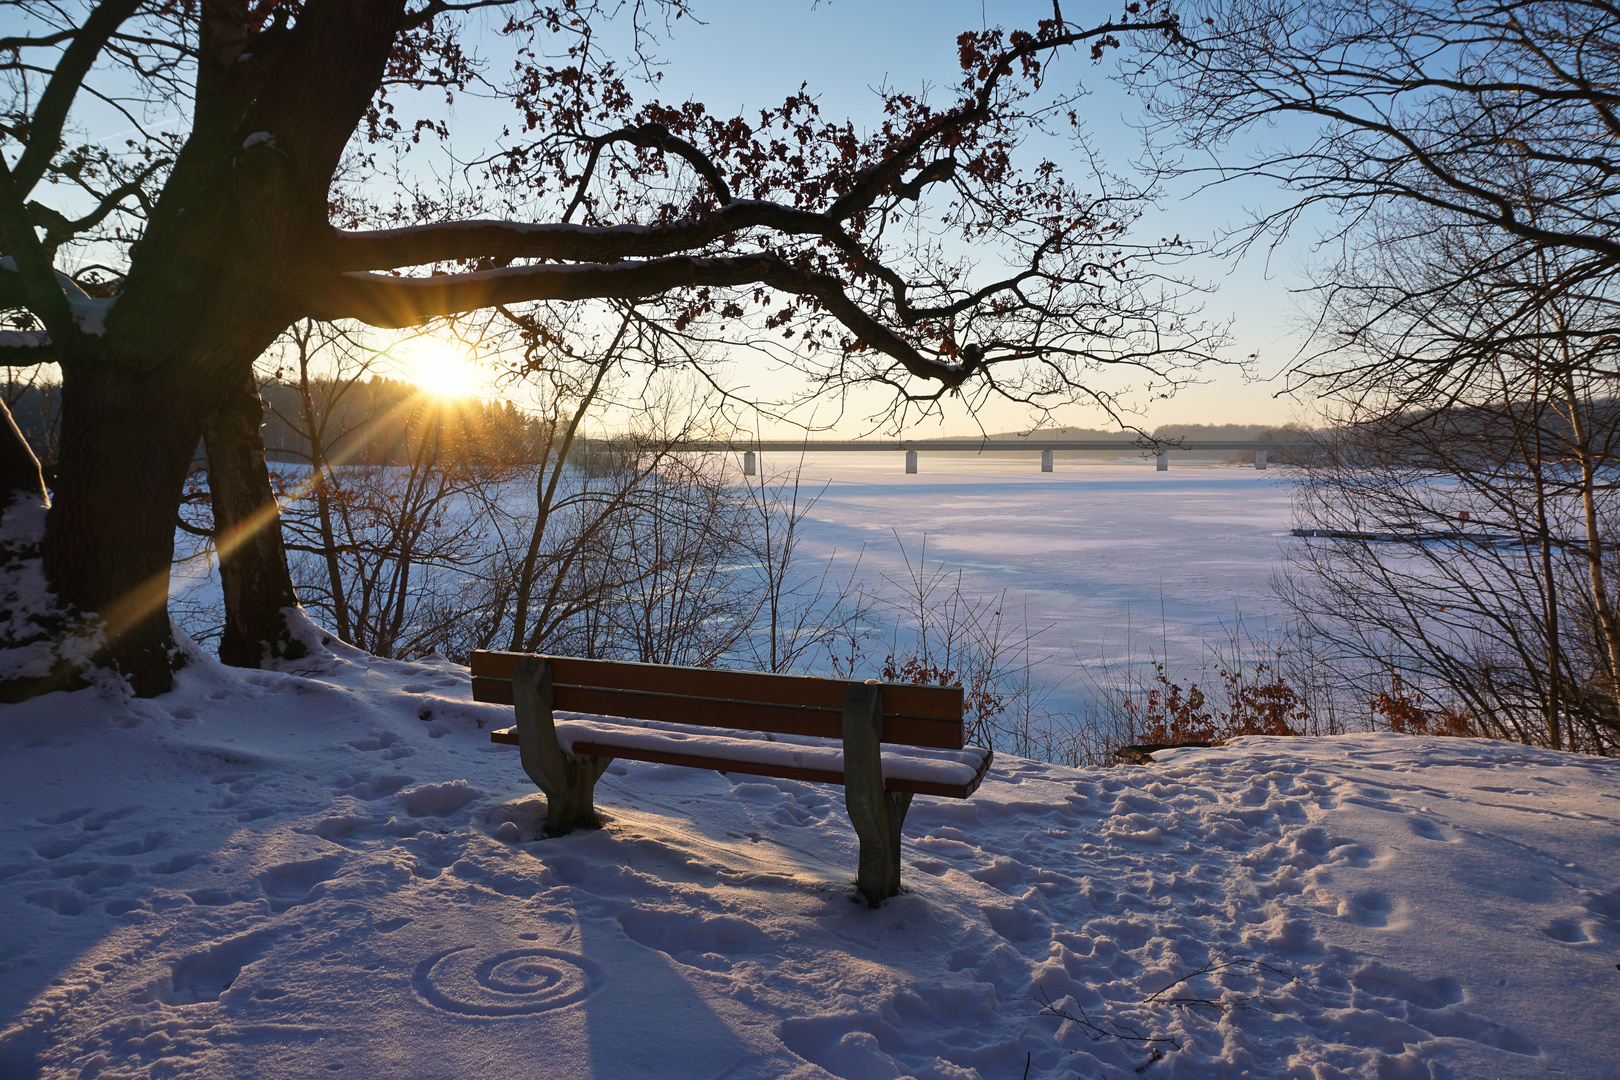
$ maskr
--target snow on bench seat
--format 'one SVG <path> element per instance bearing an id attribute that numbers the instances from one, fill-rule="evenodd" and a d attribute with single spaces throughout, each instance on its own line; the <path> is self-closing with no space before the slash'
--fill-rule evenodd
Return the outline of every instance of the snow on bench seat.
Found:
<path id="1" fill-rule="evenodd" d="M 731 772 L 840 784 L 844 781 L 844 753 L 841 741 L 810 737 L 729 731 L 722 733 L 702 726 L 559 711 L 554 715 L 557 739 L 564 752 L 680 765 Z M 978 788 L 992 760 L 991 750 L 973 747 L 954 750 L 883 744 L 881 755 L 884 786 L 886 790 L 965 799 Z M 491 733 L 492 741 L 516 745 L 518 740 L 515 727 Z"/>

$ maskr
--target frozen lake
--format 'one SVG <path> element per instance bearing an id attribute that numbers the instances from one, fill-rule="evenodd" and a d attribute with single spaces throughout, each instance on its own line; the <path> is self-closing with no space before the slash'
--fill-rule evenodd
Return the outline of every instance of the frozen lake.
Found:
<path id="1" fill-rule="evenodd" d="M 809 516 L 803 550 L 806 565 L 838 551 L 841 559 L 865 546 L 863 573 L 904 576 L 905 566 L 896 537 L 915 560 L 926 536 L 928 562 L 963 571 L 964 590 L 986 595 L 1006 590 L 1009 611 L 1026 610 L 1030 628 L 1049 627 L 1038 637 L 1038 649 L 1059 665 L 1167 657 L 1174 666 L 1199 664 L 1208 643 L 1223 644 L 1239 615 L 1247 632 L 1258 634 L 1280 627 L 1282 610 L 1268 583 L 1292 537 L 1289 470 L 1227 465 L 1175 463 L 1168 472 L 1157 472 L 1152 462 L 1057 461 L 1054 473 L 1042 474 L 1037 455 L 920 455 L 919 474 L 906 476 L 902 452 L 825 454 L 802 464 L 805 490 L 826 489 Z M 790 455 L 764 455 L 761 473 L 779 473 L 797 464 Z"/>

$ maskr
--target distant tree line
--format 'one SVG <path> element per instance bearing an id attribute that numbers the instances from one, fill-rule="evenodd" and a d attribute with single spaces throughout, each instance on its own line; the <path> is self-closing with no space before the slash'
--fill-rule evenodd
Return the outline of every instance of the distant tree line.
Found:
<path id="1" fill-rule="evenodd" d="M 415 383 L 375 374 L 351 384 L 333 407 L 331 422 L 342 434 L 327 451 L 342 463 L 366 466 L 406 466 L 417 451 L 421 428 L 410 421 L 428 396 Z M 546 421 L 519 409 L 512 401 L 491 401 L 469 396 L 434 400 L 457 442 L 504 459 L 534 462 L 542 460 L 551 429 Z M 12 381 L 4 388 L 5 399 L 22 434 L 39 456 L 49 479 L 54 469 L 60 434 L 61 385 L 55 381 Z M 302 393 L 298 382 L 271 377 L 257 383 L 265 409 L 262 431 L 267 459 L 281 462 L 308 461 L 312 449 L 308 433 L 295 418 L 301 413 Z M 325 400 L 338 379 L 315 377 L 316 391 Z M 196 461 L 206 459 L 200 442 Z"/>
<path id="2" fill-rule="evenodd" d="M 328 421 L 341 435 L 325 448 L 327 453 L 341 463 L 366 466 L 399 466 L 409 464 L 417 454 L 423 428 L 410 419 L 424 404 L 424 390 L 412 383 L 378 374 L 350 383 L 342 396 L 332 394 L 338 379 L 315 377 L 313 391 L 332 404 Z M 549 423 L 518 408 L 511 400 L 491 401 L 469 396 L 444 398 L 431 402 L 441 415 L 445 430 L 439 433 L 472 450 L 505 460 L 539 462 L 551 435 Z M 258 384 L 266 409 L 263 437 L 267 455 L 271 461 L 309 461 L 312 447 L 306 425 L 301 422 L 303 390 L 296 381 L 271 378 Z"/>

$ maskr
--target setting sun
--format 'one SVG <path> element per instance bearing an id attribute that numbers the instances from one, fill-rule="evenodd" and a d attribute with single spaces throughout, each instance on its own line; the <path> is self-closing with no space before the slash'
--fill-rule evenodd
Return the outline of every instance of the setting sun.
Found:
<path id="1" fill-rule="evenodd" d="M 454 397 L 476 394 L 482 382 L 481 373 L 476 363 L 465 353 L 452 346 L 440 346 L 411 353 L 407 362 L 409 378 L 427 392 L 444 397 Z"/>

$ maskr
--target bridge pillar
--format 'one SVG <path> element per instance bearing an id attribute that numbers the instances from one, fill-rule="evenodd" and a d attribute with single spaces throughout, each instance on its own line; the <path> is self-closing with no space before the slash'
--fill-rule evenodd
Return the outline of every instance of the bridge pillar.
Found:
<path id="1" fill-rule="evenodd" d="M 917 451 L 913 450 L 906 451 L 905 470 L 906 474 L 916 474 L 918 471 L 918 458 Z"/>
<path id="2" fill-rule="evenodd" d="M 1260 449 L 1255 451 L 1255 460 L 1254 467 L 1258 470 L 1264 470 L 1268 468 L 1267 454 L 1267 450 Z"/>
<path id="3" fill-rule="evenodd" d="M 1168 450 L 1161 449 L 1157 454 L 1156 465 L 1156 471 L 1168 471 L 1169 465 L 1169 455 Z"/>
<path id="4" fill-rule="evenodd" d="M 1044 473 L 1050 473 L 1054 471 L 1053 464 L 1053 451 L 1049 450 L 1043 450 L 1041 458 L 1041 471 Z"/>
<path id="5" fill-rule="evenodd" d="M 755 476 L 757 467 L 756 456 L 754 451 L 746 451 L 743 456 L 743 476 Z"/>

